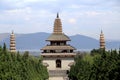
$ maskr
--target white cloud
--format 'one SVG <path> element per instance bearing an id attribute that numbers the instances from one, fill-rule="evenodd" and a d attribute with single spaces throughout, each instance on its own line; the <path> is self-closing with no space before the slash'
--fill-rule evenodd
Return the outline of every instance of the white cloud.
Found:
<path id="1" fill-rule="evenodd" d="M 68 7 L 70 8 L 77 9 L 83 7 L 83 5 L 79 5 L 73 4 Z"/>
<path id="2" fill-rule="evenodd" d="M 44 1 L 42 0 L 22 0 L 22 1 L 27 3 L 28 2 L 33 2 Z"/>
<path id="3" fill-rule="evenodd" d="M 94 37 L 97 37 L 93 34 L 99 33 L 100 29 L 99 27 L 101 27 L 102 25 L 103 31 L 108 35 L 105 37 L 109 38 L 113 38 L 109 35 L 112 35 L 116 37 L 114 37 L 114 39 L 118 39 L 117 37 L 118 37 L 120 41 L 119 33 L 120 26 L 120 18 L 119 20 L 120 14 L 120 9 L 118 5 L 120 1 L 114 0 L 76 0 L 78 1 L 72 0 L 0 0 L 0 23 L 1 26 L 0 27 L 2 26 L 2 28 L 1 32 L 6 32 L 6 28 L 3 27 L 7 26 L 11 27 L 11 24 L 15 24 L 15 28 L 14 26 L 13 29 L 18 32 L 22 32 L 23 28 L 25 33 L 27 29 L 27 32 L 33 32 L 40 31 L 38 32 L 44 31 L 42 32 L 47 32 L 46 30 L 49 28 L 51 28 L 50 30 L 52 30 L 52 28 L 54 22 L 54 18 L 56 17 L 56 13 L 59 12 L 60 12 L 60 17 L 62 20 L 65 32 L 71 34 L 78 34 L 80 33 Z M 108 33 L 107 30 L 113 31 L 112 33 Z M 68 32 L 68 28 L 70 28 L 69 30 Z M 72 27 L 75 26 L 77 27 Z M 40 28 L 43 27 L 42 29 Z M 19 26 L 19 30 L 18 28 Z M 118 35 L 117 36 L 114 35 Z"/>
<path id="4" fill-rule="evenodd" d="M 87 14 L 85 15 L 91 16 L 95 16 L 102 15 L 105 14 L 101 12 L 91 11 L 87 12 L 89 11 L 84 12 Z"/>
<path id="5" fill-rule="evenodd" d="M 76 19 L 72 18 L 68 20 L 69 23 L 74 24 L 76 23 Z"/>

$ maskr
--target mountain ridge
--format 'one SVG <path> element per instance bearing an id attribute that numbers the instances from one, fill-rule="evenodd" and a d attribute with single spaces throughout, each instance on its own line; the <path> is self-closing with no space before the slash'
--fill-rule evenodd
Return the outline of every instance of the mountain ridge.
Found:
<path id="1" fill-rule="evenodd" d="M 39 48 L 39 50 L 47 44 L 49 42 L 44 41 L 50 36 L 50 33 L 42 32 L 38 32 L 36 33 L 19 34 L 15 34 L 16 36 L 16 48 L 18 49 L 23 50 L 30 49 L 28 50 L 34 49 L 38 50 Z M 71 40 L 70 42 L 67 42 L 77 49 L 88 49 L 99 48 L 99 40 L 95 39 L 91 37 L 78 34 L 70 36 L 69 36 Z M 3 32 L 1 35 L 0 33 L 0 44 L 1 46 L 4 42 L 6 43 L 8 48 L 9 48 L 9 41 L 10 37 L 9 39 L 10 34 L 8 34 L 4 36 Z M 110 49 L 113 48 L 118 48 L 120 44 L 120 41 L 106 41 L 106 47 Z M 2 38 L 1 36 L 2 34 Z"/>

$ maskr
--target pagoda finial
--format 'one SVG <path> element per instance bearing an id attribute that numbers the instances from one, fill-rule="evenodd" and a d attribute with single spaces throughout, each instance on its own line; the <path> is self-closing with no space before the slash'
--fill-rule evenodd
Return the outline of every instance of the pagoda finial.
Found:
<path id="1" fill-rule="evenodd" d="M 102 29 L 101 31 L 101 35 L 103 33 Z"/>
<path id="2" fill-rule="evenodd" d="M 14 34 L 14 31 L 12 29 L 12 34 Z"/>
<path id="3" fill-rule="evenodd" d="M 57 18 L 59 18 L 59 13 L 57 13 Z"/>

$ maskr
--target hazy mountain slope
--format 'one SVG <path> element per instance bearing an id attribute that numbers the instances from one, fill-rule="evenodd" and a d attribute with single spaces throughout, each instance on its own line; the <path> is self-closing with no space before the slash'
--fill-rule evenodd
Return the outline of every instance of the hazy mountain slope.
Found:
<path id="1" fill-rule="evenodd" d="M 16 45 L 17 49 L 39 49 L 45 45 L 45 43 L 46 45 L 45 40 L 50 34 L 46 33 L 33 33 L 31 34 L 21 34 L 20 36 L 16 35 Z M 9 48 L 9 39 L 11 38 L 8 37 L 4 39 L 0 42 L 0 44 L 3 44 L 5 42 L 6 43 L 8 48 Z"/>
<path id="2" fill-rule="evenodd" d="M 44 46 L 45 46 L 47 42 L 45 41 L 48 37 L 50 35 L 49 33 L 39 32 L 39 33 L 23 34 L 16 34 L 16 45 L 17 49 L 21 49 L 25 50 L 27 49 L 31 50 L 35 49 L 39 50 L 40 49 Z M 70 36 L 71 42 L 68 43 L 70 44 L 76 48 L 77 49 L 88 49 L 99 48 L 99 41 L 93 38 L 87 36 L 81 35 L 72 35 L 74 36 Z M 110 41 L 112 42 L 108 41 L 110 42 L 106 42 L 106 47 L 109 49 L 114 48 L 118 48 L 120 44 L 120 41 Z M 7 39 L 6 37 L 2 37 L 1 42 L 0 40 L 0 44 L 3 44 L 4 42 L 6 43 L 8 48 L 9 48 L 9 36 L 7 36 Z M 2 35 L 1 33 L 0 35 Z M 6 34 L 8 35 L 10 34 Z"/>
<path id="3" fill-rule="evenodd" d="M 3 40 L 3 39 L 8 37 L 9 35 L 9 33 L 4 33 L 0 34 L 0 41 Z"/>
<path id="4" fill-rule="evenodd" d="M 71 40 L 70 44 L 74 46 L 78 49 L 89 49 L 98 48 L 99 46 L 99 41 L 93 38 L 81 35 L 77 35 L 73 36 L 70 36 Z"/>

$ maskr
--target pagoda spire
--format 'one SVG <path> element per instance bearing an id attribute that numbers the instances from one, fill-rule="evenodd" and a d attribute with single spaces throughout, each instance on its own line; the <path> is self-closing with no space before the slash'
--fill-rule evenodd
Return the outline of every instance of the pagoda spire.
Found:
<path id="1" fill-rule="evenodd" d="M 59 13 L 57 13 L 57 16 L 54 22 L 54 28 L 53 33 L 56 34 L 62 34 L 62 26 L 61 19 L 59 17 Z"/>
<path id="2" fill-rule="evenodd" d="M 101 34 L 103 34 L 103 31 L 101 29 Z"/>
<path id="3" fill-rule="evenodd" d="M 57 18 L 59 18 L 59 13 L 57 13 Z"/>
<path id="4" fill-rule="evenodd" d="M 105 49 L 105 40 L 104 35 L 102 30 L 101 29 L 100 40 L 100 47 L 101 49 Z"/>
<path id="5" fill-rule="evenodd" d="M 10 36 L 10 52 L 16 52 L 16 48 L 15 37 L 13 30 Z"/>

